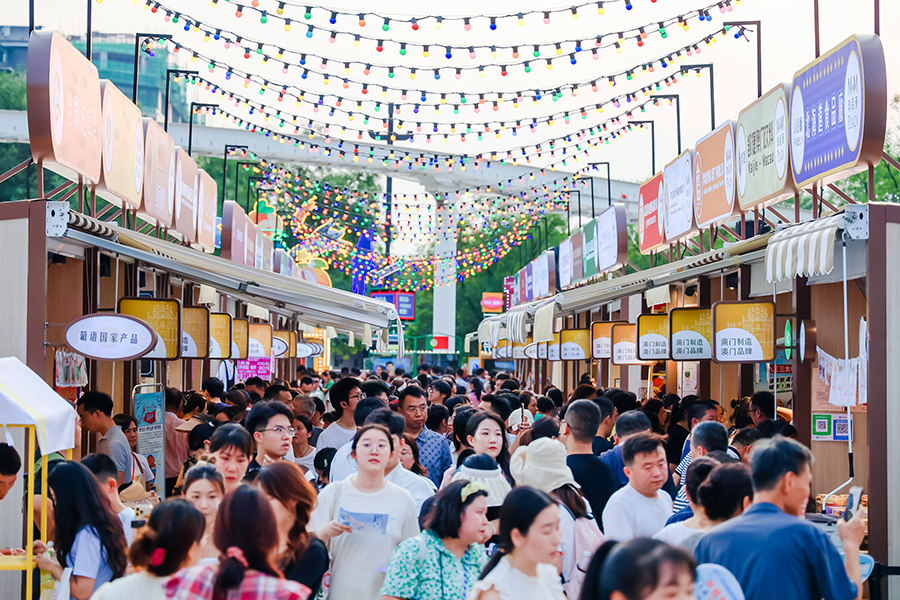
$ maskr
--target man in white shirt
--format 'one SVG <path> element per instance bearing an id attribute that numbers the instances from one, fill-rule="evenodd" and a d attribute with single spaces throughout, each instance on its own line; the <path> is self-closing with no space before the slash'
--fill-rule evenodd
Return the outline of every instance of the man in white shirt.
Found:
<path id="1" fill-rule="evenodd" d="M 649 433 L 638 433 L 628 438 L 622 445 L 622 455 L 625 466 L 624 471 L 630 482 L 611 496 L 602 514 L 602 520 L 606 537 L 611 540 L 626 541 L 641 537 L 651 537 L 665 526 L 667 520 L 672 514 L 672 498 L 661 489 L 667 480 L 668 468 L 663 440 L 660 436 Z"/>
<path id="2" fill-rule="evenodd" d="M 81 463 L 90 470 L 99 484 L 101 489 L 108 499 L 112 509 L 117 515 L 123 528 L 127 545 L 130 545 L 133 540 L 135 530 L 132 524 L 136 514 L 133 509 L 124 505 L 121 501 L 118 494 L 117 476 L 118 472 L 115 464 L 108 455 L 100 453 L 93 453 L 83 458 Z"/>
<path id="3" fill-rule="evenodd" d="M 338 420 L 329 425 L 320 435 L 316 445 L 317 450 L 330 447 L 338 448 L 351 441 L 357 430 L 354 420 L 354 411 L 362 395 L 359 381 L 351 376 L 340 380 L 332 386 L 329 392 L 330 401 L 334 410 L 338 415 Z"/>

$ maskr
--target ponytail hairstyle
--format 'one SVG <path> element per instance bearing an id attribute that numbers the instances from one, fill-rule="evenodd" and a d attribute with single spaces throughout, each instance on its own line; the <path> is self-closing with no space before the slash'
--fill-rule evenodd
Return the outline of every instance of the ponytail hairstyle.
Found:
<path id="1" fill-rule="evenodd" d="M 164 501 L 152 509 L 147 526 L 133 542 L 129 550 L 129 558 L 132 564 L 142 568 L 159 577 L 165 577 L 174 574 L 183 566 L 193 545 L 201 541 L 205 528 L 205 520 L 202 514 L 187 500 L 177 498 Z"/>
<path id="2" fill-rule="evenodd" d="M 301 559 L 308 548 L 311 534 L 307 529 L 311 513 L 316 503 L 317 493 L 306 479 L 302 469 L 295 463 L 288 461 L 281 461 L 261 467 L 253 483 L 268 496 L 278 501 L 287 509 L 294 513 L 294 521 L 287 535 L 286 551 L 281 562 L 282 567 Z"/>
<path id="3" fill-rule="evenodd" d="M 282 574 L 271 562 L 270 558 L 278 546 L 279 540 L 275 516 L 266 496 L 255 488 L 247 485 L 237 488 L 225 496 L 219 507 L 213 534 L 214 544 L 221 553 L 221 560 L 214 580 L 212 600 L 225 600 L 231 590 L 238 589 L 248 568 L 273 577 L 282 578 Z"/>
<path id="4" fill-rule="evenodd" d="M 522 485 L 513 489 L 507 494 L 499 511 L 499 540 L 498 544 L 500 551 L 494 554 L 484 569 L 481 575 L 482 580 L 495 567 L 503 556 L 512 552 L 514 548 L 511 536 L 513 530 L 518 530 L 523 536 L 527 534 L 538 515 L 547 507 L 556 506 L 556 501 L 548 494 L 540 490 Z"/>
<path id="5" fill-rule="evenodd" d="M 682 549 L 671 546 L 661 541 L 647 538 L 640 538 L 625 542 L 606 541 L 595 553 L 588 566 L 582 588 L 580 600 L 609 600 L 614 592 L 619 592 L 627 600 L 641 600 L 661 586 L 669 585 L 676 582 L 682 574 L 687 573 L 693 581 L 696 577 L 695 565 L 692 558 Z"/>

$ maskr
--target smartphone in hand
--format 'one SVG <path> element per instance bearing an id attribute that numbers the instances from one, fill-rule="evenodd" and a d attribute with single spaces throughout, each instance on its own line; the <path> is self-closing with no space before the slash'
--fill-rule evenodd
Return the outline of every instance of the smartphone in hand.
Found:
<path id="1" fill-rule="evenodd" d="M 850 489 L 848 497 L 846 508 L 843 514 L 843 519 L 848 522 L 857 512 L 860 506 L 863 489 L 859 486 L 855 486 Z"/>

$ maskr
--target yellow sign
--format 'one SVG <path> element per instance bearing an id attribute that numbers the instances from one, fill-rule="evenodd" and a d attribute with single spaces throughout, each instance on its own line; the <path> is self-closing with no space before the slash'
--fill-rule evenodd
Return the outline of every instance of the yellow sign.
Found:
<path id="1" fill-rule="evenodd" d="M 638 359 L 637 352 L 637 325 L 628 323 L 614 324 L 612 328 L 612 363 L 616 365 L 635 365 L 644 364 Z"/>
<path id="2" fill-rule="evenodd" d="M 509 344 L 508 340 L 500 339 L 497 344 L 492 350 L 492 354 L 495 359 L 502 359 L 511 357 L 511 350 L 508 346 Z M 509 352 L 509 355 L 506 354 Z"/>
<path id="3" fill-rule="evenodd" d="M 714 359 L 718 362 L 730 362 L 749 363 L 770 361 L 774 359 L 775 351 L 775 322 L 776 310 L 774 302 L 719 302 L 714 304 L 712 310 L 714 337 Z"/>
<path id="4" fill-rule="evenodd" d="M 524 343 L 513 342 L 512 347 L 512 358 L 516 360 L 526 359 L 525 352 L 525 348 L 528 344 L 528 342 Z"/>
<path id="5" fill-rule="evenodd" d="M 712 358 L 712 321 L 711 308 L 687 307 L 685 308 L 674 308 L 670 310 L 669 316 L 670 332 L 669 330 L 670 347 L 672 360 L 681 361 L 690 361 Z"/>
<path id="6" fill-rule="evenodd" d="M 296 358 L 297 354 L 297 332 L 293 331 L 289 331 L 289 358 Z"/>
<path id="7" fill-rule="evenodd" d="M 560 332 L 554 333 L 554 338 L 552 342 L 548 342 L 547 351 L 547 356 L 548 360 L 553 361 L 560 361 Z"/>
<path id="8" fill-rule="evenodd" d="M 595 359 L 607 359 L 611 357 L 612 353 L 611 329 L 614 324 L 621 323 L 626 323 L 623 321 L 615 322 L 594 322 L 591 326 L 592 350 L 592 357 Z"/>
<path id="9" fill-rule="evenodd" d="M 182 358 L 207 358 L 209 353 L 210 313 L 208 307 L 185 307 L 182 312 Z"/>
<path id="10" fill-rule="evenodd" d="M 176 299 L 157 299 L 137 297 L 120 299 L 118 305 L 118 312 L 135 317 L 144 321 L 156 331 L 158 338 L 155 348 L 142 357 L 147 358 L 171 360 L 181 358 L 181 302 Z"/>
<path id="11" fill-rule="evenodd" d="M 210 346 L 208 358 L 215 359 L 227 359 L 231 357 L 232 351 L 232 316 L 228 313 L 210 313 L 210 329 L 209 342 Z"/>
<path id="12" fill-rule="evenodd" d="M 667 314 L 649 314 L 637 316 L 637 328 L 638 358 L 642 360 L 667 360 L 669 356 L 669 319 Z"/>
<path id="13" fill-rule="evenodd" d="M 231 359 L 244 359 L 248 358 L 249 350 L 249 324 L 247 319 L 233 319 L 232 324 L 232 334 Z"/>
<path id="14" fill-rule="evenodd" d="M 271 324 L 265 324 L 251 323 L 249 326 L 249 351 L 248 356 L 252 358 L 268 357 L 272 357 L 273 335 L 273 330 Z"/>
<path id="15" fill-rule="evenodd" d="M 564 361 L 579 360 L 589 360 L 591 351 L 591 329 L 567 329 L 560 332 L 560 340 L 559 347 L 560 359 Z"/>
<path id="16" fill-rule="evenodd" d="M 276 330 L 273 335 L 272 344 L 272 356 L 279 358 L 289 358 L 290 338 L 290 332 L 286 330 Z"/>

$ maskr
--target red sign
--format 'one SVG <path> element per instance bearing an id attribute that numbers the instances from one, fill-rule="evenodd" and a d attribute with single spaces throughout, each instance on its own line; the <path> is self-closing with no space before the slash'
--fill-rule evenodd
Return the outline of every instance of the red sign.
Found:
<path id="1" fill-rule="evenodd" d="M 483 292 L 482 294 L 481 305 L 484 313 L 503 313 L 504 303 L 503 293 Z"/>
<path id="2" fill-rule="evenodd" d="M 638 219 L 640 252 L 646 254 L 665 243 L 662 205 L 664 194 L 662 173 L 658 173 L 639 188 L 639 215 Z"/>
<path id="3" fill-rule="evenodd" d="M 267 382 L 271 377 L 271 357 L 256 357 L 243 360 L 238 360 L 236 366 L 236 379 L 240 381 L 245 381 L 250 377 L 259 377 Z"/>

